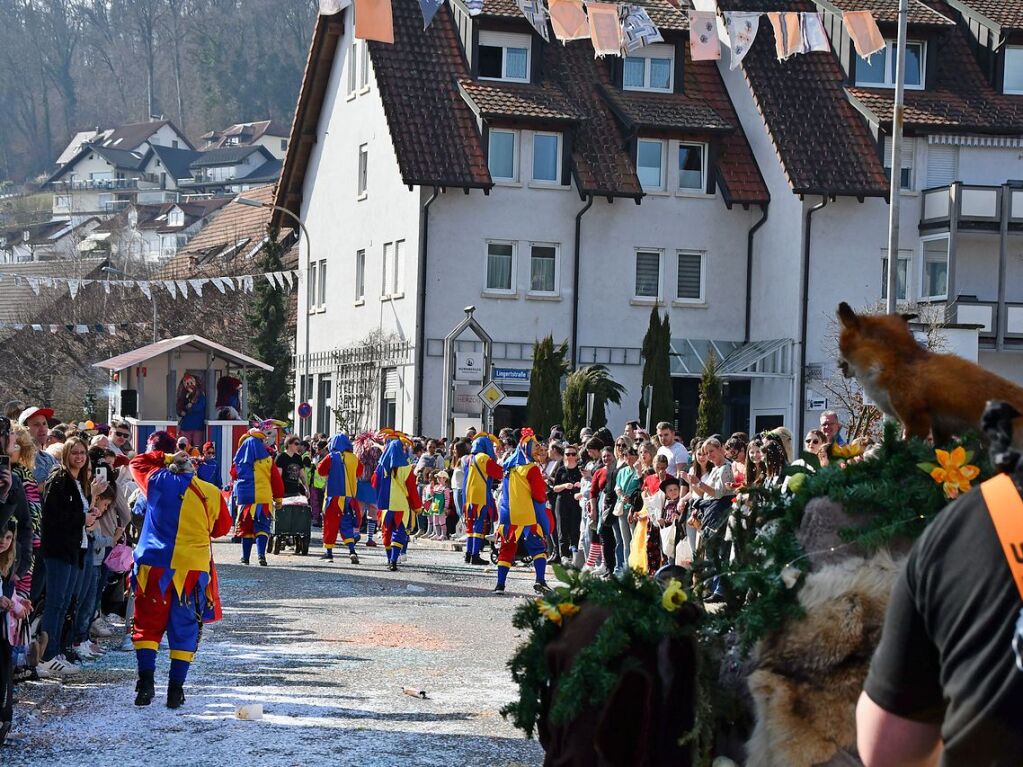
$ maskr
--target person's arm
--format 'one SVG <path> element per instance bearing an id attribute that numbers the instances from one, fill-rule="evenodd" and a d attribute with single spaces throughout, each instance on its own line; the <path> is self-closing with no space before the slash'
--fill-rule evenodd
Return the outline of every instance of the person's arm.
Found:
<path id="1" fill-rule="evenodd" d="M 417 513 L 421 511 L 423 504 L 418 489 L 417 478 L 413 472 L 409 472 L 406 481 L 406 488 L 408 501 L 410 510 Z"/>
<path id="2" fill-rule="evenodd" d="M 866 767 L 933 767 L 938 765 L 943 750 L 940 725 L 932 723 L 914 721 L 889 712 L 873 701 L 867 693 L 862 692 L 856 709 L 858 754 Z"/>
<path id="3" fill-rule="evenodd" d="M 148 483 L 153 473 L 163 468 L 170 462 L 171 456 L 159 451 L 152 451 L 138 455 L 130 461 L 129 466 L 133 478 L 145 495 L 147 491 Z"/>
<path id="4" fill-rule="evenodd" d="M 503 469 L 498 462 L 490 458 L 486 463 L 486 474 L 489 478 L 499 482 L 503 479 L 504 473 Z"/>
<path id="5" fill-rule="evenodd" d="M 283 480 L 280 470 L 276 464 L 271 464 L 271 470 L 270 474 L 272 494 L 275 503 L 283 499 L 285 492 Z"/>
<path id="6" fill-rule="evenodd" d="M 227 534 L 230 530 L 232 526 L 232 519 L 225 499 L 222 493 L 216 493 L 216 499 L 210 499 L 208 510 L 211 514 L 212 519 L 211 532 L 211 538 L 218 538 Z"/>
<path id="7" fill-rule="evenodd" d="M 319 475 L 325 477 L 329 476 L 329 474 L 331 463 L 331 455 L 327 454 L 318 464 L 316 470 Z M 360 470 L 359 474 L 361 474 Z"/>

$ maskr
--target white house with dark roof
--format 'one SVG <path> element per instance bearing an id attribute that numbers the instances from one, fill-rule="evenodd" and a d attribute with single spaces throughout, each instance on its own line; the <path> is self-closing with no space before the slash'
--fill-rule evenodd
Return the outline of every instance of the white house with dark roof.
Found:
<path id="1" fill-rule="evenodd" d="M 283 160 L 287 150 L 289 133 L 288 127 L 273 120 L 263 120 L 234 124 L 222 130 L 214 130 L 203 134 L 201 149 L 205 151 L 224 147 L 243 146 L 261 146 L 269 151 L 274 158 Z"/>

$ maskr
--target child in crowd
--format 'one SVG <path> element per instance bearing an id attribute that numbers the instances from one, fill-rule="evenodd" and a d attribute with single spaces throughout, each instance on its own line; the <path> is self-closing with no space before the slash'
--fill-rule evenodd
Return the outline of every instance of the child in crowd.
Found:
<path id="1" fill-rule="evenodd" d="M 21 621 L 27 619 L 31 610 L 31 605 L 15 593 L 16 536 L 17 526 L 15 519 L 10 519 L 7 525 L 0 533 L 0 745 L 1 747 L 12 725 L 13 705 L 13 667 L 12 648 L 19 643 Z"/>
<path id="2" fill-rule="evenodd" d="M 451 491 L 449 485 L 449 475 L 445 470 L 432 472 L 432 480 L 428 488 L 430 527 L 426 537 L 435 540 L 448 540 L 446 517 L 447 510 L 451 502 Z"/>
<path id="3" fill-rule="evenodd" d="M 667 565 L 677 565 L 689 569 L 692 564 L 691 551 L 688 557 L 677 561 L 676 557 L 677 553 L 685 554 L 686 547 L 681 547 L 683 551 L 679 551 L 681 542 L 686 541 L 685 528 L 679 524 L 683 519 L 683 511 L 680 507 L 681 491 L 681 483 L 677 478 L 669 475 L 661 482 L 661 491 L 664 496 L 660 530 L 661 551 Z"/>
<path id="4" fill-rule="evenodd" d="M 97 589 L 101 589 L 100 580 L 107 548 L 113 545 L 113 539 L 102 532 L 99 520 L 109 509 L 116 497 L 117 489 L 115 483 L 109 483 L 103 491 L 94 498 L 92 512 L 96 517 L 96 522 L 87 531 L 89 546 L 86 551 L 77 598 L 77 606 L 74 619 L 72 640 L 74 653 L 83 660 L 90 660 L 100 657 L 103 653 L 102 648 L 90 638 L 90 628 L 95 610 Z"/>

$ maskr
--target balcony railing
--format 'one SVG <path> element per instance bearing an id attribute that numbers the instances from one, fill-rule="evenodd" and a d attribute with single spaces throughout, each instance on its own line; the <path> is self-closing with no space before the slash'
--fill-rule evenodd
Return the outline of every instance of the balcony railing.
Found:
<path id="1" fill-rule="evenodd" d="M 920 229 L 927 232 L 953 229 L 999 231 L 1002 222 L 1003 212 L 1003 195 L 1009 194 L 1007 216 L 1010 229 L 1023 228 L 1023 186 L 1016 182 L 1003 186 L 968 185 L 957 182 L 951 185 L 924 190 L 922 194 Z"/>
<path id="2" fill-rule="evenodd" d="M 59 181 L 55 184 L 63 189 L 74 191 L 103 191 L 132 190 L 142 188 L 153 188 L 159 186 L 159 181 L 157 177 L 151 174 L 144 174 L 138 177 L 115 179 L 73 179 L 69 181 Z"/>
<path id="3" fill-rule="evenodd" d="M 945 310 L 945 318 L 947 322 L 956 324 L 979 325 L 979 336 L 982 340 L 993 341 L 997 336 L 997 330 L 1001 322 L 1005 340 L 1017 344 L 1023 344 L 1023 303 L 1006 302 L 1004 311 L 1000 317 L 997 300 L 980 300 L 976 297 L 960 295 L 957 299 L 947 304 Z"/>

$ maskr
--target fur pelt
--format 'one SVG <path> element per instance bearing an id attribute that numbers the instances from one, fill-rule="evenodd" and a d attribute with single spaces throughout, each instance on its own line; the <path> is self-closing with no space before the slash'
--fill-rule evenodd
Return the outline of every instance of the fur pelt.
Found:
<path id="1" fill-rule="evenodd" d="M 872 653 L 878 644 L 890 593 L 900 566 L 888 552 L 880 552 L 868 559 L 857 557 L 826 566 L 808 576 L 798 597 L 806 616 L 789 622 L 782 630 L 760 642 L 755 651 L 755 668 L 747 681 L 755 705 L 756 725 L 747 745 L 747 767 L 811 767 L 846 758 L 855 745 L 855 707 L 865 679 Z"/>

